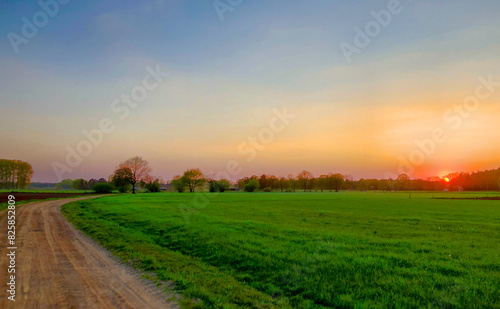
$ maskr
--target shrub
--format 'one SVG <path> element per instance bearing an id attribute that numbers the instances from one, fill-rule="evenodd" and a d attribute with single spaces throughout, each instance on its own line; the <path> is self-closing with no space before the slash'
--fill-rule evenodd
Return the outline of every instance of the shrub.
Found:
<path id="1" fill-rule="evenodd" d="M 260 185 L 258 180 L 256 179 L 251 179 L 244 187 L 244 191 L 249 192 L 253 192 L 260 188 L 259 187 Z"/>
<path id="2" fill-rule="evenodd" d="M 92 190 L 96 193 L 111 193 L 113 192 L 114 188 L 111 184 L 107 183 L 96 183 L 92 188 Z"/>
<path id="3" fill-rule="evenodd" d="M 217 182 L 218 181 L 213 180 L 209 180 L 208 182 L 209 188 L 209 192 L 219 192 L 219 188 Z"/>
<path id="4" fill-rule="evenodd" d="M 272 188 L 271 187 L 267 187 L 263 189 L 263 192 L 272 192 Z"/>
<path id="5" fill-rule="evenodd" d="M 209 191 L 212 192 L 224 192 L 230 189 L 231 183 L 226 179 L 222 179 L 217 181 L 212 179 L 211 179 L 209 180 L 208 181 L 209 187 Z"/>
<path id="6" fill-rule="evenodd" d="M 160 185 L 159 181 L 155 181 L 153 182 L 147 183 L 143 186 L 146 188 L 146 192 L 160 192 Z"/>
<path id="7" fill-rule="evenodd" d="M 180 193 L 184 192 L 187 184 L 186 178 L 184 177 L 179 176 L 175 176 L 172 181 L 172 184 L 175 190 L 176 190 Z"/>
<path id="8" fill-rule="evenodd" d="M 220 192 L 224 192 L 230 189 L 231 184 L 229 180 L 225 179 L 220 179 L 222 180 L 217 181 L 217 186 Z"/>

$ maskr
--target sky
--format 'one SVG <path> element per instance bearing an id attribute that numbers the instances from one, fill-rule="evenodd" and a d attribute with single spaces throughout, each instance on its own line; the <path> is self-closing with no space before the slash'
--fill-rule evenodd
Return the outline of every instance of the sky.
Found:
<path id="1" fill-rule="evenodd" d="M 316 176 L 338 171 L 354 178 L 383 178 L 406 173 L 412 178 L 442 176 L 450 172 L 500 168 L 500 2 L 495 0 L 471 1 L 419 1 L 415 0 L 361 1 L 318 0 L 314 1 L 224 0 L 85 1 L 49 0 L 20 2 L 2 0 L 0 4 L 0 158 L 25 160 L 34 166 L 34 181 L 55 182 L 63 178 L 107 178 L 122 161 L 138 155 L 149 161 L 154 175 L 168 180 L 190 168 L 199 168 L 208 176 L 230 171 L 231 180 L 262 173 L 283 176 L 309 170 Z M 103 140 L 89 138 L 84 132 L 101 132 Z M 105 131 L 100 126 L 103 121 L 114 129 Z M 122 96 L 133 98 L 127 104 Z"/>

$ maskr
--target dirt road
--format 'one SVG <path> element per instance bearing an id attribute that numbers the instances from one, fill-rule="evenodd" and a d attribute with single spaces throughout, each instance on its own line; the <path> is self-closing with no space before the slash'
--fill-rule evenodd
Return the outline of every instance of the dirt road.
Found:
<path id="1" fill-rule="evenodd" d="M 177 305 L 166 303 L 167 295 L 161 293 L 154 284 L 142 279 L 136 271 L 117 262 L 108 252 L 68 223 L 60 211 L 61 206 L 66 203 L 83 198 L 39 202 L 22 206 L 16 210 L 16 273 L 16 293 L 15 302 L 8 300 L 8 283 L 10 279 L 7 270 L 10 261 L 7 239 L 7 217 L 4 211 L 0 215 L 0 267 L 0 308 L 169 308 L 177 308 Z"/>

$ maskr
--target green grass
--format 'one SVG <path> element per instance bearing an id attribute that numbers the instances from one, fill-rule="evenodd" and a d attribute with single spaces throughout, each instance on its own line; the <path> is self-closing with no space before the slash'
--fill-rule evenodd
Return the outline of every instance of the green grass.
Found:
<path id="1" fill-rule="evenodd" d="M 31 200 L 29 201 L 20 201 L 15 203 L 16 207 L 33 202 L 41 201 L 43 200 Z M 9 202 L 3 202 L 5 203 L 0 203 L 0 211 L 7 209 L 9 204 L 7 203 Z M 56 200 L 54 199 L 48 199 L 51 200 Z M 0 215 L 1 217 L 1 213 Z"/>
<path id="2" fill-rule="evenodd" d="M 77 195 L 77 196 L 66 197 L 62 198 L 61 197 L 57 198 L 40 199 L 28 200 L 20 201 L 16 201 L 15 206 L 16 204 L 16 208 L 23 205 L 35 202 L 49 201 L 62 199 L 71 198 L 76 198 L 85 196 L 89 196 L 88 195 L 84 195 L 80 196 Z M 3 202 L 5 203 L 0 203 L 0 211 L 7 209 L 8 205 L 9 205 L 8 202 Z"/>
<path id="3" fill-rule="evenodd" d="M 439 200 L 431 197 L 457 197 L 486 196 L 486 193 L 412 193 L 412 200 L 407 193 L 341 193 L 226 193 L 217 195 L 161 193 L 117 196 L 76 202 L 64 206 L 63 211 L 70 221 L 122 259 L 138 268 L 154 273 L 158 279 L 172 281 L 185 298 L 201 300 L 195 305 L 186 303 L 184 307 L 215 308 L 386 308 L 500 308 L 500 202 L 487 200 Z M 209 197 L 208 205 L 198 205 L 205 195 Z"/>

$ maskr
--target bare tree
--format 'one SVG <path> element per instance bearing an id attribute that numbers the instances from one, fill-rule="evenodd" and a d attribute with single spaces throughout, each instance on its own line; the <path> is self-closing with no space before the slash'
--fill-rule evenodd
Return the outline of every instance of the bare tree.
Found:
<path id="1" fill-rule="evenodd" d="M 287 177 L 288 184 L 291 190 L 292 189 L 294 193 L 296 190 L 296 181 L 295 177 L 291 174 L 290 173 Z"/>
<path id="2" fill-rule="evenodd" d="M 298 174 L 297 179 L 297 180 L 303 184 L 304 188 L 304 193 L 307 189 L 307 186 L 313 177 L 312 173 L 308 171 L 305 170 Z"/>
<path id="3" fill-rule="evenodd" d="M 288 181 L 285 177 L 281 177 L 278 182 L 279 188 L 281 192 L 283 192 L 286 186 Z"/>
<path id="4" fill-rule="evenodd" d="M 335 189 L 335 192 L 337 192 L 341 189 L 344 182 L 344 177 L 343 175 L 339 173 L 335 173 L 335 174 L 330 173 L 329 176 L 331 179 L 331 181 L 333 189 Z"/>
<path id="5" fill-rule="evenodd" d="M 148 162 L 140 157 L 137 156 L 119 164 L 119 169 L 124 168 L 129 168 L 132 173 L 131 183 L 132 185 L 132 193 L 135 194 L 135 185 L 139 182 L 145 179 L 150 174 L 151 170 Z"/>
<path id="6" fill-rule="evenodd" d="M 410 180 L 409 176 L 406 174 L 400 174 L 397 179 L 397 182 L 398 190 L 404 190 L 408 189 L 409 184 Z"/>

